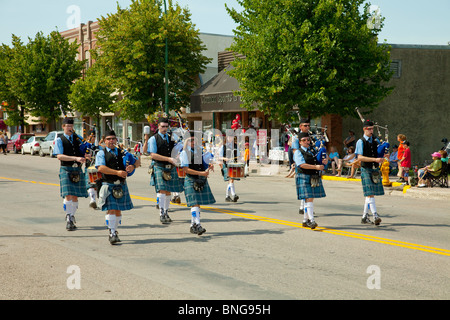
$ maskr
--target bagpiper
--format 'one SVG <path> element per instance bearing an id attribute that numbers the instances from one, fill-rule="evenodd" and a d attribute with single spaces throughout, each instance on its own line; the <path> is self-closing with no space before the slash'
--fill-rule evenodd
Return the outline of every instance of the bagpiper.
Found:
<path id="1" fill-rule="evenodd" d="M 382 221 L 378 214 L 375 203 L 375 199 L 374 196 L 384 195 L 384 189 L 382 183 L 382 178 L 380 173 L 379 166 L 385 159 L 382 157 L 378 157 L 378 150 L 377 152 L 379 141 L 373 134 L 374 124 L 371 120 L 365 120 L 363 124 L 363 137 L 358 140 L 356 144 L 355 154 L 357 155 L 357 160 L 361 161 L 361 178 L 364 196 L 365 196 L 365 203 L 361 223 L 366 224 L 372 224 L 379 225 Z M 374 219 L 373 223 L 369 218 L 369 209 L 372 213 Z"/>
<path id="2" fill-rule="evenodd" d="M 207 231 L 201 226 L 200 215 L 201 208 L 199 207 L 202 205 L 212 204 L 216 202 L 210 188 L 207 180 L 210 170 L 213 170 L 213 164 L 211 164 L 209 154 L 203 152 L 202 146 L 197 143 L 197 142 L 192 131 L 189 138 L 185 140 L 183 150 L 180 155 L 180 166 L 182 167 L 186 174 L 184 181 L 184 189 L 187 206 L 191 208 L 191 221 L 190 232 L 196 234 L 200 235 Z"/>
<path id="3" fill-rule="evenodd" d="M 106 133 L 105 138 L 106 147 L 99 151 L 96 156 L 95 162 L 95 166 L 102 175 L 102 185 L 100 189 L 97 203 L 102 211 L 107 211 L 106 217 L 106 223 L 109 230 L 109 242 L 113 245 L 121 241 L 118 236 L 117 228 L 121 224 L 122 216 L 122 211 L 131 210 L 133 206 L 126 181 L 127 177 L 132 175 L 138 165 L 138 160 L 129 153 L 127 154 L 121 149 L 116 147 L 117 139 L 115 132 L 112 130 Z"/>
<path id="4" fill-rule="evenodd" d="M 82 166 L 90 156 L 85 153 L 88 147 L 88 143 L 83 143 L 81 138 L 74 132 L 74 119 L 65 117 L 62 124 L 63 134 L 56 139 L 53 153 L 61 163 L 59 174 L 60 184 L 60 194 L 63 199 L 63 208 L 65 213 L 66 223 L 66 230 L 71 231 L 76 230 L 76 225 L 75 214 L 78 208 L 78 198 L 81 197 L 87 198 L 88 196 L 86 185 L 85 175 L 82 170 Z"/>

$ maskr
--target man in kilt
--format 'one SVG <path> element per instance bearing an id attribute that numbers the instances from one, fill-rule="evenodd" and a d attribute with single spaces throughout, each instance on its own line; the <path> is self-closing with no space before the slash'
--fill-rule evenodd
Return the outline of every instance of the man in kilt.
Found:
<path id="1" fill-rule="evenodd" d="M 233 135 L 226 135 L 226 143 L 223 144 L 219 150 L 220 159 L 222 160 L 222 166 L 221 170 L 224 181 L 228 183 L 226 191 L 226 195 L 225 202 L 236 202 L 240 197 L 236 194 L 234 181 L 240 181 L 240 178 L 230 178 L 228 171 L 228 164 L 237 162 L 238 158 L 238 152 L 237 137 Z"/>
<path id="2" fill-rule="evenodd" d="M 118 235 L 117 228 L 121 223 L 122 211 L 131 210 L 133 207 L 126 181 L 126 178 L 134 173 L 136 166 L 138 166 L 136 158 L 125 155 L 123 151 L 115 146 L 117 139 L 114 131 L 108 131 L 105 136 L 106 147 L 99 151 L 96 156 L 95 166 L 102 175 L 102 186 L 99 192 L 98 204 L 102 211 L 107 211 L 106 217 L 106 221 L 109 231 L 109 240 L 112 245 L 120 242 Z"/>
<path id="3" fill-rule="evenodd" d="M 308 133 L 300 132 L 298 136 L 300 147 L 294 153 L 294 159 L 296 167 L 296 187 L 298 200 L 305 200 L 303 226 L 313 229 L 317 227 L 314 217 L 314 211 L 313 200 L 316 198 L 321 198 L 326 196 L 320 176 L 319 172 L 324 169 L 324 165 L 326 165 L 328 160 L 324 159 L 320 165 L 314 153 L 311 151 L 310 146 L 311 141 Z"/>
<path id="4" fill-rule="evenodd" d="M 180 165 L 186 173 L 186 176 L 184 180 L 184 189 L 187 206 L 191 208 L 191 221 L 190 232 L 196 234 L 201 235 L 207 230 L 201 226 L 200 219 L 200 205 L 212 204 L 216 202 L 210 188 L 207 180 L 210 170 L 213 170 L 213 165 L 208 163 L 209 162 L 208 157 L 203 154 L 201 145 L 197 143 L 193 132 L 191 132 L 190 137 L 186 139 L 183 149 L 180 155 Z"/>
<path id="5" fill-rule="evenodd" d="M 378 141 L 373 134 L 374 124 L 371 120 L 364 120 L 363 127 L 364 134 L 362 138 L 357 141 L 356 146 L 355 153 L 357 156 L 357 160 L 361 161 L 361 178 L 365 199 L 365 203 L 361 223 L 366 224 L 372 224 L 379 225 L 381 221 L 376 208 L 374 196 L 384 195 L 384 188 L 383 188 L 381 176 L 379 168 L 379 164 L 383 162 L 384 158 L 379 158 L 377 153 Z M 374 219 L 374 223 L 368 218 L 369 208 L 372 213 Z"/>
<path id="6" fill-rule="evenodd" d="M 61 136 L 56 139 L 55 146 L 53 153 L 61 163 L 59 174 L 60 182 L 60 194 L 63 199 L 63 206 L 66 218 L 66 230 L 71 231 L 76 230 L 75 219 L 75 213 L 78 207 L 78 197 L 88 198 L 88 194 L 86 188 L 86 184 L 85 175 L 82 170 L 82 164 L 86 162 L 86 158 L 90 160 L 90 155 L 86 155 L 87 143 L 83 143 L 81 139 L 74 131 L 73 126 L 74 120 L 66 117 L 63 121 L 62 127 L 64 132 Z"/>
<path id="7" fill-rule="evenodd" d="M 168 214 L 171 198 L 171 192 L 183 192 L 183 186 L 178 176 L 176 169 L 176 161 L 174 157 L 172 157 L 172 151 L 175 145 L 175 139 L 168 133 L 169 125 L 169 120 L 166 118 L 161 118 L 158 122 L 158 132 L 149 139 L 147 133 L 144 138 L 145 140 L 143 148 L 149 153 L 152 159 L 152 170 L 150 182 L 150 186 L 155 186 L 156 193 L 158 194 L 160 211 L 160 220 L 163 224 L 172 222 L 172 221 Z"/>
<path id="8" fill-rule="evenodd" d="M 300 120 L 299 129 L 300 133 L 305 133 L 309 134 L 310 130 L 310 119 L 306 118 L 301 118 Z M 294 136 L 293 139 L 291 146 L 292 150 L 298 150 L 300 147 L 299 141 L 297 136 Z M 300 199 L 299 214 L 304 214 L 305 208 L 305 201 Z M 314 149 L 311 142 L 309 149 L 310 147 L 311 151 Z"/>

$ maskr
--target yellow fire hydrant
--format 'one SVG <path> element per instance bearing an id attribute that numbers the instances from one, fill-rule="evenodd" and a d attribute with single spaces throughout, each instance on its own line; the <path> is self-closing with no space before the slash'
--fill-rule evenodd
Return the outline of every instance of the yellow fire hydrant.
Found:
<path id="1" fill-rule="evenodd" d="M 386 158 L 385 160 L 382 164 L 380 169 L 382 174 L 382 182 L 383 186 L 392 186 L 392 182 L 389 181 L 389 162 Z"/>

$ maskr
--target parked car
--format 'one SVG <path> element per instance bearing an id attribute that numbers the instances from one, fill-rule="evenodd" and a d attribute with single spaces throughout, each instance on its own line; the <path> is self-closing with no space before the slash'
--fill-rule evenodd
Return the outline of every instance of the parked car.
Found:
<path id="1" fill-rule="evenodd" d="M 22 154 L 29 153 L 32 155 L 39 153 L 40 147 L 40 142 L 45 138 L 43 137 L 32 136 L 23 144 L 21 150 Z"/>
<path id="2" fill-rule="evenodd" d="M 64 131 L 50 131 L 40 144 L 39 154 L 42 158 L 43 157 L 47 154 L 53 157 L 53 151 L 55 147 L 56 139 L 62 135 Z"/>
<path id="3" fill-rule="evenodd" d="M 32 133 L 16 133 L 8 140 L 7 147 L 7 151 L 14 151 L 14 153 L 19 153 L 21 150 L 22 145 L 31 137 L 35 135 Z"/>

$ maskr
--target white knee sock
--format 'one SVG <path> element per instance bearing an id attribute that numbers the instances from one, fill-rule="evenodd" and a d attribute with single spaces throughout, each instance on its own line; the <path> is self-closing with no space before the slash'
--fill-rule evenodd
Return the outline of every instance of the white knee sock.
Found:
<path id="1" fill-rule="evenodd" d="M 302 209 L 303 210 L 305 206 L 305 201 L 304 200 L 300 200 L 300 205 L 299 209 Z"/>
<path id="2" fill-rule="evenodd" d="M 89 196 L 91 200 L 91 202 L 95 202 L 96 200 L 96 192 L 94 188 L 89 188 L 88 191 Z"/>
<path id="3" fill-rule="evenodd" d="M 160 214 L 163 214 L 165 212 L 166 208 L 165 209 L 166 203 L 166 195 L 161 193 L 160 195 L 159 193 L 159 206 L 161 210 L 160 209 Z"/>
<path id="4" fill-rule="evenodd" d="M 115 214 L 108 214 L 107 217 L 107 224 L 109 229 L 111 233 L 115 233 L 116 229 L 116 225 L 117 221 L 116 216 Z"/>
<path id="5" fill-rule="evenodd" d="M 235 196 L 235 188 L 234 183 L 231 183 L 229 184 L 231 196 Z"/>
<path id="6" fill-rule="evenodd" d="M 164 209 L 167 211 L 169 209 L 170 205 L 171 197 L 170 195 L 166 195 L 165 201 L 165 205 Z"/>
<path id="7" fill-rule="evenodd" d="M 364 208 L 363 213 L 363 217 L 366 217 L 368 215 L 370 207 L 369 209 L 369 202 L 370 198 L 368 197 L 366 197 L 365 200 Z"/>
<path id="8" fill-rule="evenodd" d="M 376 215 L 377 213 L 377 211 L 375 203 L 375 199 L 376 198 L 372 197 L 370 198 L 369 199 L 369 206 L 371 211 L 373 215 Z"/>
<path id="9" fill-rule="evenodd" d="M 200 208 L 198 207 L 192 207 L 191 210 L 191 225 L 196 224 L 200 224 Z"/>
<path id="10" fill-rule="evenodd" d="M 314 221 L 314 209 L 313 202 L 305 202 L 305 218 L 307 215 L 307 217 L 310 221 Z"/>

